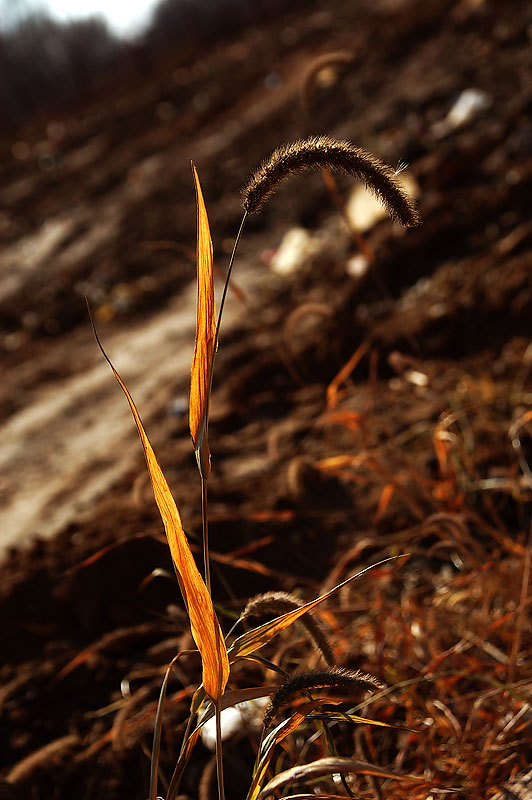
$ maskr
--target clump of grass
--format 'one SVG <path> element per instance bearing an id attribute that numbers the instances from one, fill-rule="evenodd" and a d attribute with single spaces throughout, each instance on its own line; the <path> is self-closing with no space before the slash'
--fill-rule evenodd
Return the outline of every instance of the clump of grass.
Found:
<path id="1" fill-rule="evenodd" d="M 238 621 L 253 626 L 237 638 L 232 631 L 223 638 L 231 673 L 226 688 L 214 702 L 179 666 L 187 653 L 180 652 L 166 671 L 157 711 L 142 689 L 122 704 L 109 740 L 118 748 L 147 735 L 156 713 L 150 800 L 156 800 L 160 752 L 166 749 L 161 727 L 166 723 L 171 753 L 183 698 L 193 697 L 180 752 L 177 746 L 174 772 L 165 786 L 165 800 L 174 800 L 203 724 L 232 706 L 257 698 L 271 698 L 265 726 L 253 741 L 257 756 L 249 784 L 248 800 L 258 800 L 275 791 L 291 795 L 298 781 L 333 797 L 341 775 L 344 793 L 366 798 L 382 796 L 380 786 L 358 787 L 356 774 L 385 782 L 386 800 L 423 800 L 437 791 L 462 791 L 465 796 L 484 800 L 513 775 L 519 776 L 530 762 L 532 742 L 530 719 L 530 626 L 526 624 L 530 606 L 531 542 L 526 504 L 530 501 L 530 468 L 527 451 L 531 423 L 525 382 L 528 366 L 525 355 L 505 354 L 506 371 L 481 377 L 456 365 L 442 372 L 440 363 L 391 355 L 388 363 L 396 371 L 394 418 L 390 421 L 390 391 L 377 372 L 378 345 L 370 338 L 362 342 L 328 387 L 326 411 L 313 431 L 312 448 L 301 442 L 301 456 L 311 468 L 350 487 L 356 508 L 356 538 L 341 556 L 317 599 L 306 603 L 289 594 L 268 592 L 248 602 Z M 297 640 L 273 650 L 274 637 L 294 623 L 310 621 L 315 606 L 335 596 L 324 617 L 335 631 L 335 651 L 341 664 L 356 664 L 365 657 L 365 666 L 387 682 L 389 687 L 342 685 L 338 669 L 307 674 L 308 649 Z M 409 549 L 413 563 L 404 580 L 398 581 L 390 564 L 383 564 L 353 592 L 353 566 Z M 215 765 L 220 796 L 224 788 L 221 746 L 205 772 L 204 791 L 214 780 Z M 350 376 L 364 358 L 370 361 L 370 378 L 353 388 Z M 406 787 L 392 779 L 407 772 L 426 775 L 426 781 Z M 64 668 L 63 676 L 109 644 L 104 641 Z M 352 689 L 365 692 L 348 710 L 338 708 Z M 419 419 L 412 419 L 412 391 L 425 410 Z M 182 686 L 165 701 L 167 687 L 177 676 Z M 316 457 L 316 437 L 322 436 L 327 450 Z M 213 354 L 209 373 L 199 358 L 202 379 L 212 378 Z M 199 431 L 209 413 L 204 404 L 198 416 Z M 160 679 L 160 669 L 151 671 L 150 690 Z M 354 742 L 354 758 L 339 757 L 334 748 L 349 754 Z M 259 625 L 255 620 L 265 612 L 274 617 Z M 257 671 L 274 677 L 259 685 Z M 208 256 L 210 243 L 203 241 L 201 251 Z M 425 469 L 428 452 L 432 467 Z"/>
<path id="2" fill-rule="evenodd" d="M 248 621 L 266 611 L 275 615 L 273 619 L 250 629 L 230 642 L 230 636 L 223 637 L 210 594 L 207 512 L 207 481 L 211 467 L 208 433 L 210 396 L 223 307 L 238 244 L 247 216 L 259 210 L 280 182 L 289 176 L 311 169 L 331 169 L 359 178 L 377 195 L 393 218 L 407 226 L 419 224 L 419 217 L 413 203 L 396 181 L 393 171 L 373 156 L 350 143 L 320 136 L 279 147 L 255 172 L 242 192 L 244 215 L 229 264 L 217 321 L 214 302 L 212 245 L 207 214 L 197 171 L 193 165 L 198 211 L 198 238 L 197 242 L 198 290 L 196 342 L 192 365 L 190 404 L 190 429 L 202 484 L 202 507 L 205 577 L 204 582 L 195 565 L 176 505 L 128 389 L 102 349 L 129 403 L 143 446 L 156 500 L 166 532 L 178 581 L 190 620 L 192 634 L 202 658 L 202 681 L 193 694 L 189 717 L 180 752 L 167 791 L 166 800 L 176 800 L 183 774 L 203 725 L 214 716 L 216 723 L 216 762 L 219 800 L 225 797 L 222 750 L 222 711 L 240 702 L 273 695 L 264 723 L 263 733 L 247 800 L 256 800 L 265 790 L 266 773 L 276 745 L 308 720 L 314 719 L 325 736 L 330 757 L 337 756 L 329 726 L 335 718 L 330 711 L 321 709 L 323 698 L 312 699 L 312 691 L 322 689 L 352 693 L 354 689 L 375 691 L 383 686 L 376 677 L 362 672 L 333 668 L 319 672 L 298 674 L 292 677 L 257 652 L 294 623 L 301 621 L 328 664 L 333 665 L 334 657 L 328 640 L 312 615 L 315 607 L 368 572 L 371 567 L 362 570 L 310 602 L 302 603 L 289 594 L 276 592 L 263 594 L 248 603 L 239 620 Z M 284 677 L 284 683 L 277 687 L 262 686 L 238 690 L 227 688 L 234 665 L 245 660 L 254 661 Z M 165 673 L 156 714 L 149 798 L 156 800 L 164 704 L 169 676 L 182 651 L 175 656 Z M 264 736 L 266 730 L 298 692 L 308 696 L 308 701 Z M 339 715 L 343 721 L 388 726 L 383 722 L 377 722 L 351 715 Z M 338 774 L 353 767 L 336 764 Z M 374 567 L 392 560 L 386 557 Z M 379 769 L 365 763 L 364 769 Z"/>

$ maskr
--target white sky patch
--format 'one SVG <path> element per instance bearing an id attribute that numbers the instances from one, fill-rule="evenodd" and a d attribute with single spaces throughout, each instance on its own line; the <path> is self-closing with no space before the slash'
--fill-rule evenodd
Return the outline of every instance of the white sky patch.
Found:
<path id="1" fill-rule="evenodd" d="M 45 5 L 53 16 L 61 21 L 74 20 L 98 14 L 106 19 L 114 33 L 122 35 L 132 35 L 138 32 L 146 25 L 150 18 L 151 12 L 155 4 L 155 0 L 104 0 L 46 0 Z"/>

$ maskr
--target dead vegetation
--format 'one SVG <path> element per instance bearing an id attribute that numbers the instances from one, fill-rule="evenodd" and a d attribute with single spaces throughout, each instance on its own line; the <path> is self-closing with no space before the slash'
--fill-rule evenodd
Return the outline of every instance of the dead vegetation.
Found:
<path id="1" fill-rule="evenodd" d="M 224 632 L 231 627 L 251 596 L 272 590 L 294 598 L 293 611 L 341 583 L 363 566 L 408 552 L 344 586 L 314 610 L 341 668 L 373 675 L 385 686 L 366 697 L 327 691 L 327 715 L 337 754 L 317 732 L 323 721 L 322 696 L 289 695 L 285 721 L 275 718 L 263 791 L 283 796 L 346 796 L 346 788 L 359 798 L 429 798 L 444 793 L 475 800 L 497 797 L 503 783 L 522 784 L 531 758 L 530 507 L 530 229 L 527 220 L 530 156 L 526 142 L 526 90 L 518 82 L 505 118 L 520 135 L 508 136 L 494 124 L 453 131 L 430 127 L 432 115 L 445 106 L 432 83 L 420 129 L 425 153 L 411 159 L 411 171 L 423 186 L 423 226 L 402 238 L 386 223 L 366 233 L 390 297 L 375 289 L 369 272 L 350 274 L 351 244 L 339 253 L 340 219 L 325 247 L 285 280 L 264 291 L 245 322 L 222 343 L 209 432 L 215 468 L 209 480 L 213 598 Z M 171 564 L 157 515 L 138 489 L 141 457 L 90 517 L 67 526 L 57 538 L 8 557 L 2 569 L 1 607 L 3 664 L 1 673 L 2 791 L 5 798 L 146 797 L 159 690 L 167 675 L 160 754 L 159 791 L 167 795 L 201 668 L 171 573 Z M 311 674 L 323 686 L 323 663 L 306 630 L 291 628 L 266 644 L 260 654 L 280 671 L 273 679 L 262 662 L 235 662 L 228 701 L 249 700 L 266 682 L 282 684 L 288 674 Z M 192 550 L 200 561 L 201 504 L 195 466 L 180 443 L 188 437 L 186 419 L 162 418 L 157 448 L 171 484 L 176 487 Z M 261 737 L 252 713 L 223 744 L 227 797 L 245 798 Z M 516 64 L 524 64 L 522 34 L 507 21 L 504 31 L 490 4 L 453 4 L 452 26 L 470 31 L 481 20 L 482 42 L 504 41 Z M 208 799 L 216 794 L 215 763 L 207 740 L 200 739 L 181 780 L 181 795 Z M 396 22 L 403 36 L 411 18 L 410 10 Z M 309 213 L 312 197 L 294 192 Z M 361 716 L 396 728 L 359 723 Z M 398 121 L 387 129 L 402 137 Z M 409 84 L 423 96 L 422 82 Z M 168 671 L 176 652 L 184 653 Z"/>

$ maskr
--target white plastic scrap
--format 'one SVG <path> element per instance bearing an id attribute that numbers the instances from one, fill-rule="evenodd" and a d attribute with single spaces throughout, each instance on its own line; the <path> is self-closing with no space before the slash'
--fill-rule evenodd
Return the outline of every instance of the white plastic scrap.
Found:
<path id="1" fill-rule="evenodd" d="M 259 729 L 262 723 L 264 709 L 270 699 L 266 697 L 252 700 L 229 707 L 221 711 L 220 720 L 222 741 L 226 740 L 239 731 L 246 731 Z M 203 725 L 200 734 L 203 745 L 212 751 L 216 749 L 216 720 L 214 716 Z"/>
<path id="2" fill-rule="evenodd" d="M 366 256 L 360 253 L 353 255 L 347 262 L 346 267 L 347 274 L 355 278 L 361 278 L 367 271 L 369 266 L 369 262 Z"/>
<path id="3" fill-rule="evenodd" d="M 297 271 L 316 253 L 320 250 L 322 243 L 317 236 L 312 236 L 306 229 L 299 227 L 294 227 L 285 233 L 279 247 L 273 256 L 271 262 L 271 267 L 272 271 L 279 275 L 287 276 Z"/>
<path id="4" fill-rule="evenodd" d="M 478 89 L 471 88 L 463 91 L 459 96 L 447 115 L 447 123 L 453 127 L 457 127 L 466 123 L 477 113 L 490 105 L 490 98 L 488 94 Z"/>
<path id="5" fill-rule="evenodd" d="M 455 101 L 445 118 L 435 123 L 432 128 L 434 135 L 441 137 L 454 130 L 464 125 L 472 119 L 482 110 L 488 107 L 491 103 L 491 97 L 485 92 L 475 88 L 470 88 L 462 91 Z"/>
<path id="6" fill-rule="evenodd" d="M 356 184 L 350 195 L 347 205 L 347 214 L 350 221 L 357 231 L 363 233 L 369 230 L 379 221 L 388 215 L 386 210 L 379 199 L 362 184 Z M 413 176 L 399 168 L 395 173 L 398 182 L 407 194 L 414 198 L 419 195 L 419 187 Z"/>

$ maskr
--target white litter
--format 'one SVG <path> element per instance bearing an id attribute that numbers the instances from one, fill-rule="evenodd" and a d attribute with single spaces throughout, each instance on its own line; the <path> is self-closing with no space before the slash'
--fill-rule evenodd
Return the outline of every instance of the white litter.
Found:
<path id="1" fill-rule="evenodd" d="M 488 94 L 478 89 L 471 88 L 463 91 L 459 96 L 450 110 L 446 118 L 449 125 L 454 128 L 458 127 L 464 124 L 474 117 L 478 112 L 489 106 L 491 101 Z"/>
<path id="2" fill-rule="evenodd" d="M 347 274 L 355 278 L 360 278 L 368 271 L 369 262 L 366 256 L 362 254 L 356 254 L 347 261 L 346 268 Z"/>
<path id="3" fill-rule="evenodd" d="M 357 184 L 352 191 L 347 204 L 347 214 L 350 221 L 357 231 L 362 232 L 368 231 L 379 221 L 388 215 L 381 201 L 362 184 Z M 419 186 L 413 177 L 409 174 L 402 171 L 396 172 L 396 179 L 403 189 L 413 198 L 417 197 L 419 193 Z"/>
<path id="4" fill-rule="evenodd" d="M 279 247 L 272 257 L 270 265 L 273 272 L 279 275 L 286 276 L 291 274 L 302 268 L 308 261 L 313 256 L 321 249 L 322 245 L 321 237 L 317 236 L 313 236 L 306 230 L 300 227 L 295 227 L 286 232 Z"/>
<path id="5" fill-rule="evenodd" d="M 252 730 L 258 730 L 262 724 L 264 710 L 269 701 L 268 696 L 245 702 L 223 709 L 220 716 L 221 734 L 222 742 L 239 732 L 246 732 Z M 212 751 L 216 749 L 216 720 L 214 716 L 201 727 L 200 737 L 204 746 Z"/>
<path id="6" fill-rule="evenodd" d="M 491 97 L 484 91 L 474 88 L 469 88 L 462 91 L 455 101 L 445 118 L 435 123 L 432 127 L 433 134 L 439 138 L 458 128 L 463 126 L 471 120 L 481 111 L 491 105 Z"/>

